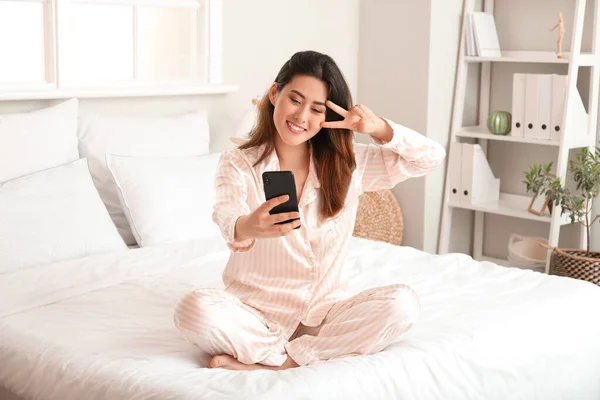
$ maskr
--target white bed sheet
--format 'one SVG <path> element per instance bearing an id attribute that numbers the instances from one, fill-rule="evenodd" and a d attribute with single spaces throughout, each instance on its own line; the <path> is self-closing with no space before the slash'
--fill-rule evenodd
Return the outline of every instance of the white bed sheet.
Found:
<path id="1" fill-rule="evenodd" d="M 422 302 L 422 315 L 413 329 L 379 354 L 335 360 L 286 371 L 262 371 L 242 372 L 203 368 L 209 357 L 181 339 L 171 320 L 175 301 L 194 287 L 222 287 L 221 274 L 229 253 L 219 237 L 212 240 L 132 250 L 58 263 L 0 275 L 0 384 L 25 398 L 38 399 L 374 399 L 584 399 L 600 399 L 600 288 L 585 282 L 477 262 L 462 254 L 434 256 L 409 248 L 352 238 L 347 263 L 352 292 L 393 283 L 407 283 L 415 289 Z"/>

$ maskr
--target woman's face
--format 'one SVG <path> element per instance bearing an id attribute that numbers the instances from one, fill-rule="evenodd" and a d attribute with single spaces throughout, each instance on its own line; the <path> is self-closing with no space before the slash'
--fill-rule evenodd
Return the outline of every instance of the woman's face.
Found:
<path id="1" fill-rule="evenodd" d="M 325 121 L 327 96 L 328 90 L 327 85 L 322 81 L 313 77 L 302 75 L 297 75 L 278 93 L 276 83 L 271 88 L 269 94 L 270 100 L 274 107 L 273 119 L 281 141 L 290 146 L 296 146 L 306 142 L 321 130 L 321 122 Z"/>

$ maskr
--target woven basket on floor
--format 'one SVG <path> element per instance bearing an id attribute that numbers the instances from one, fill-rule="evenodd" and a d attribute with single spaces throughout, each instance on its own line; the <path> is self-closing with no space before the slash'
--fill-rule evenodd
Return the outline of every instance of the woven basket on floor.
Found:
<path id="1" fill-rule="evenodd" d="M 390 190 L 382 190 L 374 192 L 366 192 L 361 195 L 357 212 L 356 222 L 353 235 L 357 237 L 386 242 L 397 245 L 401 244 L 403 232 L 403 219 L 401 210 L 397 201 Z"/>
<path id="2" fill-rule="evenodd" d="M 554 248 L 552 255 L 550 267 L 550 273 L 556 275 L 564 276 L 587 281 L 600 285 L 600 252 L 591 252 L 587 257 L 585 251 L 580 249 L 566 249 Z"/>

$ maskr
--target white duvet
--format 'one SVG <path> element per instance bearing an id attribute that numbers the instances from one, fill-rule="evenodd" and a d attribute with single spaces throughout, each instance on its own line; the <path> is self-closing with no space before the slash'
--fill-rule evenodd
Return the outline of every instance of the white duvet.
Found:
<path id="1" fill-rule="evenodd" d="M 194 287 L 221 287 L 221 273 L 229 253 L 220 238 L 198 242 L 139 249 L 57 263 L 0 275 L 0 385 L 25 398 L 38 399 L 402 399 L 545 399 L 600 399 L 600 287 L 584 282 L 477 262 L 464 255 L 433 256 L 413 249 L 358 239 L 352 241 L 347 262 L 353 292 L 380 285 L 407 283 L 421 296 L 422 314 L 414 328 L 379 354 L 335 360 L 293 370 L 242 372 L 203 368 L 209 357 L 182 339 L 172 324 L 172 311 L 176 300 Z"/>

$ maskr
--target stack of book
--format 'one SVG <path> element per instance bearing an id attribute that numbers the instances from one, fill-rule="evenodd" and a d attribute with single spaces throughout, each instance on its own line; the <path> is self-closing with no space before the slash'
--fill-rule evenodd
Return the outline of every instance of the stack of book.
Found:
<path id="1" fill-rule="evenodd" d="M 467 56 L 494 57 L 501 57 L 501 54 L 495 22 L 493 14 L 484 12 L 469 12 L 467 16 L 465 28 L 467 54 Z"/>

